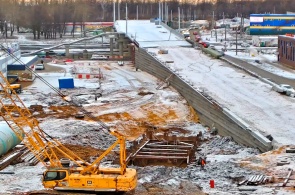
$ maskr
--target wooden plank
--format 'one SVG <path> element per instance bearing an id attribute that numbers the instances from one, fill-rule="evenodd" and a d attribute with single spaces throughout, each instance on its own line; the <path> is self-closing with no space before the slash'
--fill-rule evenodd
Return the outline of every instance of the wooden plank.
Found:
<path id="1" fill-rule="evenodd" d="M 162 145 L 150 144 L 145 145 L 148 147 L 152 147 L 163 148 L 161 147 L 166 148 L 185 148 L 190 149 L 191 147 L 192 146 L 180 145 Z"/>
<path id="2" fill-rule="evenodd" d="M 137 154 L 140 155 L 146 155 L 144 154 L 152 155 L 179 155 L 188 156 L 188 155 L 187 151 L 186 153 L 180 153 L 170 152 L 172 153 L 166 152 L 143 152 L 141 151 Z"/>
<path id="3" fill-rule="evenodd" d="M 262 183 L 263 180 L 265 176 L 264 175 L 260 175 L 259 179 L 258 177 L 258 182 L 261 183 Z"/>
<path id="4" fill-rule="evenodd" d="M 127 157 L 126 161 L 127 165 L 128 163 L 131 159 L 132 158 L 144 147 L 148 142 L 149 144 L 149 140 L 145 141 L 147 142 L 143 142 L 145 143 L 140 147 L 133 153 L 132 153 Z"/>
<path id="5" fill-rule="evenodd" d="M 146 155 L 137 155 L 136 154 L 135 159 L 187 159 L 187 157 L 185 156 L 162 156 Z"/>
<path id="6" fill-rule="evenodd" d="M 238 183 L 238 185 L 242 185 L 246 183 L 248 180 L 246 179 Z"/>
<path id="7" fill-rule="evenodd" d="M 251 184 L 252 186 L 255 181 L 257 177 L 257 175 L 254 175 L 251 179 L 251 181 L 249 181 Z"/>
<path id="8" fill-rule="evenodd" d="M 182 142 L 178 142 L 181 144 L 186 145 L 193 147 L 194 147 L 194 145 L 189 143 L 184 142 L 180 141 Z"/>
<path id="9" fill-rule="evenodd" d="M 169 143 L 165 142 L 153 142 L 153 140 L 149 140 L 149 145 L 161 145 L 165 144 L 164 145 Z"/>
<path id="10" fill-rule="evenodd" d="M 165 151 L 180 152 L 186 152 L 189 150 L 183 149 L 171 149 L 157 148 L 142 148 L 141 151 Z"/>
<path id="11" fill-rule="evenodd" d="M 291 168 L 287 176 L 287 177 L 284 181 L 282 185 L 284 187 L 285 187 L 293 171 Z"/>
<path id="12" fill-rule="evenodd" d="M 253 183 L 256 183 L 258 179 L 259 175 L 256 175 L 253 180 Z"/>
<path id="13" fill-rule="evenodd" d="M 247 184 L 251 182 L 252 182 L 252 181 L 255 176 L 253 175 L 251 176 L 250 176 L 247 182 Z"/>

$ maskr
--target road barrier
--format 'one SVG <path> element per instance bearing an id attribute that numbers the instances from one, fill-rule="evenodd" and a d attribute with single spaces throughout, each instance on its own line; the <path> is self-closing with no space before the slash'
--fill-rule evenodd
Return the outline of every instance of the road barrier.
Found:
<path id="1" fill-rule="evenodd" d="M 167 78 L 172 74 L 169 80 L 169 84 L 177 90 L 188 102 L 197 112 L 201 122 L 207 126 L 211 128 L 217 129 L 218 134 L 225 136 L 230 136 L 238 143 L 252 147 L 257 148 L 263 152 L 268 151 L 272 149 L 272 142 L 266 138 L 256 130 L 249 125 L 237 116 L 230 112 L 230 110 L 225 110 L 221 105 L 206 94 L 199 91 L 184 80 L 174 72 L 167 66 L 165 62 L 162 62 L 155 58 L 155 55 L 149 53 L 144 49 L 140 48 L 135 50 L 135 62 L 136 70 L 140 69 L 141 70 L 147 72 L 152 75 L 163 81 Z"/>
<path id="2" fill-rule="evenodd" d="M 102 74 L 90 74 L 80 73 L 82 74 L 77 73 L 73 75 L 75 75 L 75 78 L 82 79 L 89 79 L 98 78 L 102 78 L 103 77 Z"/>

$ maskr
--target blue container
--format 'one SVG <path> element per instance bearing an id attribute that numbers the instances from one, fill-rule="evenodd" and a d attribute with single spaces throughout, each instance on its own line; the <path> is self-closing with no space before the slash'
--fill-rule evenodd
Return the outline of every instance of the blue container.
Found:
<path id="1" fill-rule="evenodd" d="M 0 123 L 0 156 L 4 155 L 5 154 L 10 150 L 20 143 L 21 143 L 22 140 L 19 139 L 17 135 L 13 132 L 6 122 L 2 121 Z"/>
<path id="2" fill-rule="evenodd" d="M 74 79 L 72 78 L 60 78 L 58 79 L 59 81 L 59 89 L 69 89 L 74 88 Z"/>

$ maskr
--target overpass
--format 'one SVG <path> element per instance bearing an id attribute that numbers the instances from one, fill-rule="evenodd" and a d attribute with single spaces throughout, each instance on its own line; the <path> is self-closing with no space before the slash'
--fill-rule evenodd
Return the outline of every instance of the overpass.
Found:
<path id="1" fill-rule="evenodd" d="M 63 43 L 49 47 L 33 51 L 34 52 L 27 53 L 22 55 L 22 56 L 26 56 L 35 55 L 39 53 L 40 52 L 44 51 L 47 53 L 51 50 L 57 49 L 60 48 L 65 48 L 65 53 L 68 58 L 70 55 L 70 46 L 73 45 L 98 38 L 108 37 L 110 40 L 110 56 L 113 56 L 114 54 L 114 49 L 118 49 L 119 51 L 119 55 L 122 56 L 124 55 L 124 49 L 126 49 L 129 42 L 130 41 L 126 40 L 125 35 L 124 33 L 112 32 L 106 32 L 104 33 L 100 33 L 99 35 L 95 35 L 90 37 L 85 37 L 80 39 L 65 43 Z"/>
<path id="2" fill-rule="evenodd" d="M 284 114 L 281 113 L 282 117 L 271 118 L 267 119 L 268 114 L 266 112 L 265 117 L 251 120 L 246 116 L 251 116 L 256 117 L 256 114 L 246 115 L 251 111 L 242 109 L 244 105 L 234 101 L 230 104 L 226 104 L 218 101 L 202 91 L 196 89 L 197 86 L 185 80 L 186 79 L 192 80 L 197 74 L 192 74 L 194 69 L 198 67 L 198 63 L 204 66 L 210 61 L 202 61 L 206 59 L 204 55 L 193 49 L 191 45 L 184 40 L 183 36 L 176 31 L 171 29 L 162 23 L 158 24 L 150 21 L 116 21 L 115 26 L 116 30 L 121 33 L 125 32 L 130 39 L 134 41 L 139 48 L 135 50 L 135 63 L 136 69 L 140 69 L 149 73 L 158 78 L 164 82 L 169 78 L 169 84 L 179 91 L 182 95 L 196 111 L 204 124 L 212 129 L 216 129 L 219 134 L 233 137 L 235 141 L 252 147 L 256 147 L 263 151 L 269 150 L 275 145 L 290 143 L 293 139 L 288 131 L 282 136 L 277 127 L 270 127 L 276 120 L 278 125 Z M 246 106 L 253 108 L 258 113 L 263 111 L 263 107 L 260 103 L 262 97 L 255 98 L 255 90 L 248 90 L 252 94 L 243 101 L 250 103 Z M 158 51 L 165 48 L 169 53 L 164 55 L 153 51 Z M 192 70 L 191 74 L 184 75 L 182 70 L 187 68 Z M 230 109 L 233 104 L 241 108 L 234 112 Z M 273 76 L 269 73 L 264 71 L 264 77 L 269 79 Z M 243 66 L 248 67 L 254 66 L 243 61 Z M 257 67 L 250 70 L 260 73 Z M 220 63 L 220 60 L 215 60 L 209 63 Z M 292 124 L 287 124 L 290 130 L 293 128 Z M 268 97 L 264 100 L 269 99 L 269 103 L 274 100 Z M 209 76 L 211 68 L 205 74 Z M 238 90 L 230 93 L 240 93 Z M 223 99 L 221 95 L 216 99 Z M 178 63 L 178 67 L 174 67 L 176 63 Z M 236 82 L 232 88 L 235 89 Z M 213 79 L 219 78 L 216 75 Z M 169 68 L 173 65 L 174 69 Z M 270 90 L 263 91 L 268 93 Z M 264 124 L 263 121 L 269 121 Z M 229 90 L 232 87 L 228 86 Z M 244 99 L 244 96 L 239 97 Z M 195 56 L 187 54 L 190 53 Z M 251 104 L 250 99 L 253 103 Z M 277 94 L 272 95 L 277 96 Z"/>

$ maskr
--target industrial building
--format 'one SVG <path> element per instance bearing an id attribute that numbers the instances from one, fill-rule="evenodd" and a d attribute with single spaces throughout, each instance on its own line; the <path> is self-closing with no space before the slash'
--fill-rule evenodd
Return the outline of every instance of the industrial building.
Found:
<path id="1" fill-rule="evenodd" d="M 293 14 L 251 14 L 250 17 L 250 35 L 283 35 L 287 33 L 293 33 L 294 35 L 295 27 L 295 15 Z"/>
<path id="2" fill-rule="evenodd" d="M 279 54 L 278 57 L 278 61 L 284 64 L 293 68 L 295 68 L 295 40 L 294 35 L 282 35 L 278 37 L 278 50 Z"/>

